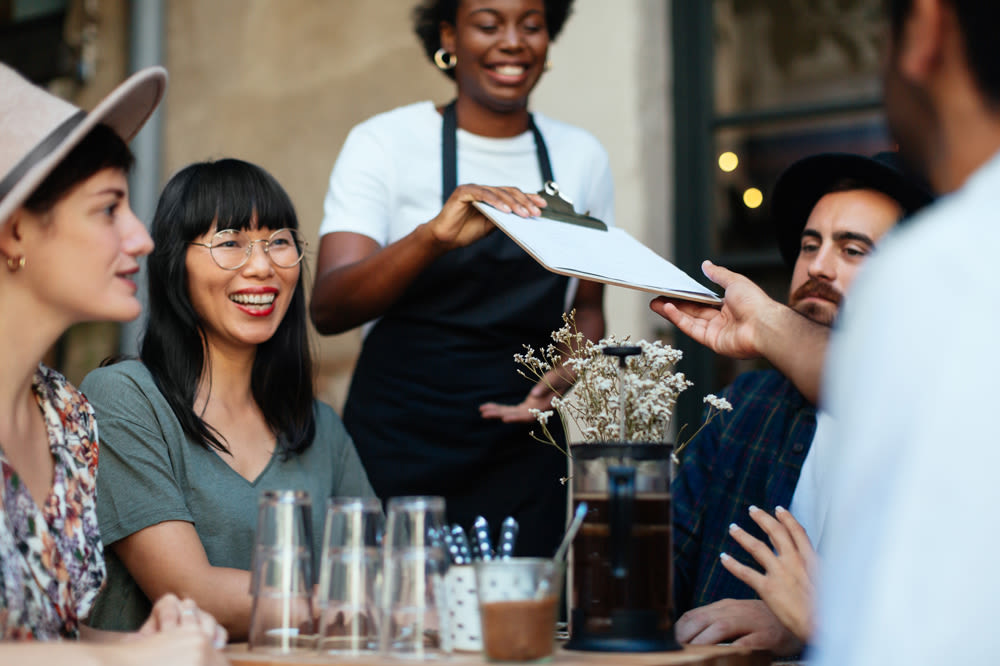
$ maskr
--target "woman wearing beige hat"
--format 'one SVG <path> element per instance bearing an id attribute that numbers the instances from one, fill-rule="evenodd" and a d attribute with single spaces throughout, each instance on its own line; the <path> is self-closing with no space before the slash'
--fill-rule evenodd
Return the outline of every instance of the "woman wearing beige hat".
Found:
<path id="1" fill-rule="evenodd" d="M 0 651 L 0 662 L 37 663 L 212 663 L 224 661 L 212 645 L 225 637 L 213 619 L 190 602 L 168 596 L 157 603 L 138 640 L 102 645 L 67 644 L 28 645 L 6 641 L 75 639 L 90 632 L 82 626 L 105 579 L 105 566 L 96 517 L 97 424 L 87 400 L 58 373 L 40 364 L 45 352 L 74 323 L 92 320 L 126 321 L 140 313 L 134 280 L 139 257 L 152 251 L 151 238 L 129 207 L 126 174 L 133 160 L 126 142 L 138 131 L 163 96 L 167 73 L 159 67 L 141 71 L 120 86 L 89 114 L 30 84 L 10 68 L 0 64 L 0 341 L 0 576 Z"/>

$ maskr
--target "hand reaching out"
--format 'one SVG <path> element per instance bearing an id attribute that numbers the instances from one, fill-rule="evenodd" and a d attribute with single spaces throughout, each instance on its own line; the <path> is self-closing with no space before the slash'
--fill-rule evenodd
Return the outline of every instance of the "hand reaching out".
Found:
<path id="1" fill-rule="evenodd" d="M 823 365 L 831 327 L 814 321 L 785 305 L 774 300 L 748 278 L 706 261 L 702 265 L 705 276 L 726 289 L 721 309 L 684 301 L 671 301 L 661 296 L 650 303 L 651 309 L 667 319 L 688 336 L 719 354 L 742 359 L 764 357 L 789 379 L 810 402 L 818 405 Z"/>
<path id="2" fill-rule="evenodd" d="M 761 541 L 734 524 L 730 528 L 730 534 L 764 569 L 766 573 L 760 573 L 722 552 L 721 559 L 723 566 L 735 576 L 755 590 L 779 620 L 804 642 L 808 641 L 813 632 L 813 608 L 814 588 L 812 579 L 818 564 L 818 558 L 804 529 L 787 510 L 777 507 L 774 517 L 756 507 L 750 506 L 750 516 L 766 533 L 774 547 L 774 551 Z"/>
<path id="3" fill-rule="evenodd" d="M 529 410 L 536 409 L 542 411 L 546 411 L 552 408 L 552 399 L 555 395 L 549 387 L 541 383 L 535 385 L 523 401 L 516 405 L 503 405 L 493 402 L 485 403 L 479 407 L 481 416 L 485 419 L 498 419 L 506 423 L 528 423 L 535 422 L 536 418 Z"/>
<path id="4" fill-rule="evenodd" d="M 744 276 L 715 265 L 707 260 L 701 265 L 705 276 L 725 289 L 723 306 L 719 308 L 686 301 L 674 301 L 661 296 L 650 303 L 651 309 L 667 319 L 688 336 L 718 353 L 735 358 L 754 358 L 762 355 L 756 340 L 756 329 L 760 317 L 766 314 L 769 308 L 778 304 L 753 282 Z"/>

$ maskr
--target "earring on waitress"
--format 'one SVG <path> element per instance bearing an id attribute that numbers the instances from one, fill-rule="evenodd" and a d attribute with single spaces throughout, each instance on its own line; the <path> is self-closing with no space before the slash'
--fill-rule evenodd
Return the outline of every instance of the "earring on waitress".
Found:
<path id="1" fill-rule="evenodd" d="M 442 71 L 447 71 L 453 69 L 457 63 L 457 56 L 454 54 L 447 51 L 443 48 L 439 48 L 434 54 L 433 58 L 436 66 Z"/>

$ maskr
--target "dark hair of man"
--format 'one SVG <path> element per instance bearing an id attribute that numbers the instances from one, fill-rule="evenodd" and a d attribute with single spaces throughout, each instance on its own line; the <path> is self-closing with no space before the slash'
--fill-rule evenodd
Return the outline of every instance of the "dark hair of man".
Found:
<path id="1" fill-rule="evenodd" d="M 134 158 L 126 143 L 109 126 L 98 124 L 75 146 L 24 202 L 23 207 L 36 214 L 46 213 L 52 209 L 56 203 L 78 185 L 100 171 L 109 168 L 117 168 L 127 172 L 132 168 Z"/>
<path id="2" fill-rule="evenodd" d="M 161 194 L 151 227 L 155 248 L 148 260 L 149 318 L 141 348 L 141 357 L 189 438 L 207 447 L 229 453 L 220 435 L 194 411 L 195 394 L 206 363 L 203 326 L 189 298 L 186 259 L 189 243 L 218 225 L 216 230 L 259 228 L 263 229 L 298 228 L 297 216 L 286 192 L 271 175 L 254 165 L 233 158 L 193 164 L 173 175 Z M 273 336 L 258 346 L 251 374 L 251 392 L 285 457 L 305 451 L 315 437 L 314 400 L 311 356 L 308 344 L 303 269 L 296 284 L 288 310 Z"/>
<path id="3" fill-rule="evenodd" d="M 966 58 L 979 90 L 992 106 L 1000 108 L 1000 60 L 996 52 L 996 27 L 1000 22 L 1000 2 L 985 0 L 943 0 L 954 9 L 964 40 Z M 889 11 L 892 33 L 897 41 L 901 35 L 903 25 L 913 9 L 913 0 L 889 0 Z"/>
<path id="4" fill-rule="evenodd" d="M 425 0 L 414 8 L 412 13 L 414 29 L 423 46 L 425 53 L 432 62 L 436 51 L 441 48 L 440 33 L 440 26 L 442 22 L 452 25 L 456 24 L 458 9 L 461 0 Z M 545 19 L 549 40 L 555 41 L 571 11 L 573 0 L 545 0 Z M 447 70 L 445 74 L 454 79 L 454 70 Z"/>

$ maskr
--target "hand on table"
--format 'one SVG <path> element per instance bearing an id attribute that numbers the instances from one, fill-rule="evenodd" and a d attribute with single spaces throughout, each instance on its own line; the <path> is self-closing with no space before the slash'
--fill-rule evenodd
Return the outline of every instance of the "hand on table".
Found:
<path id="1" fill-rule="evenodd" d="M 179 628 L 199 631 L 213 645 L 217 648 L 221 648 L 225 646 L 227 639 L 227 632 L 222 626 L 218 624 L 212 615 L 198 608 L 194 601 L 189 599 L 181 600 L 173 594 L 165 594 L 155 603 L 148 618 L 138 631 L 139 636 L 148 636 Z"/>
<path id="2" fill-rule="evenodd" d="M 725 599 L 686 612 L 680 617 L 675 625 L 676 638 L 683 643 L 706 645 L 728 642 L 738 645 L 765 649 L 782 656 L 796 654 L 802 650 L 803 644 L 770 610 L 762 600 L 747 600 Z"/>
<path id="3" fill-rule="evenodd" d="M 136 633 L 113 632 L 90 629 L 82 636 L 87 640 L 81 641 L 81 647 L 95 658 L 96 663 L 106 666 L 125 666 L 131 664 L 142 664 L 150 666 L 172 666 L 176 664 L 189 664 L 193 666 L 221 666 L 229 663 L 220 650 L 225 646 L 227 638 L 226 630 L 219 625 L 211 615 L 199 609 L 192 600 L 186 599 L 182 601 L 172 594 L 166 594 L 153 605 L 149 618 Z"/>
<path id="4" fill-rule="evenodd" d="M 818 562 L 817 556 L 804 529 L 787 510 L 777 507 L 774 517 L 756 507 L 750 507 L 750 517 L 766 532 L 775 550 L 734 524 L 730 529 L 730 534 L 764 569 L 765 573 L 760 573 L 723 553 L 721 559 L 723 566 L 735 576 L 755 590 L 779 620 L 804 642 L 810 639 L 813 629 L 813 607 L 814 589 L 812 581 Z"/>
<path id="5" fill-rule="evenodd" d="M 230 662 L 204 633 L 201 628 L 190 622 L 181 623 L 149 635 L 136 636 L 133 640 L 111 644 L 101 644 L 92 648 L 98 656 L 98 663 L 110 666 L 141 664 L 145 666 L 174 666 L 180 664 L 192 666 L 225 666 Z"/>
<path id="6" fill-rule="evenodd" d="M 457 187 L 445 203 L 441 211 L 427 225 L 436 241 L 449 249 L 464 247 L 482 238 L 495 228 L 494 224 L 471 204 L 477 201 L 488 204 L 504 212 L 513 213 L 523 217 L 539 216 L 546 204 L 543 198 L 535 194 L 527 194 L 514 187 L 492 187 L 468 184 Z"/>

